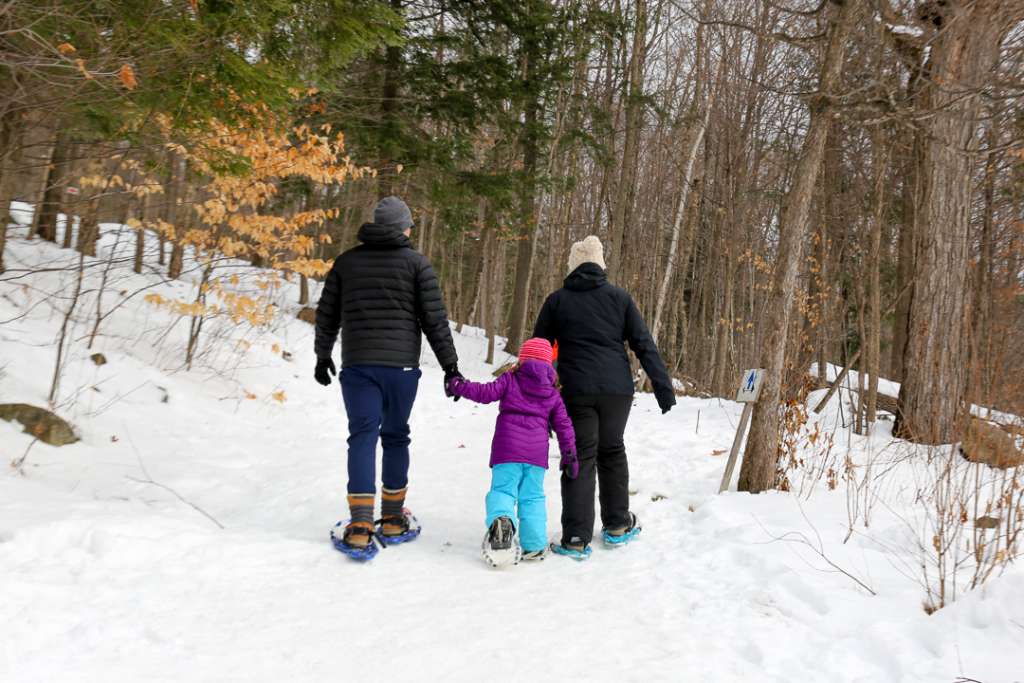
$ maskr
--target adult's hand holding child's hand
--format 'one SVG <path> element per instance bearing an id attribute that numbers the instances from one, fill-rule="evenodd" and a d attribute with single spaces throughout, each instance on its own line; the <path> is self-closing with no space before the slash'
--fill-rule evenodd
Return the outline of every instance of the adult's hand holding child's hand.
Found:
<path id="1" fill-rule="evenodd" d="M 454 401 L 458 401 L 461 397 L 454 394 L 452 390 L 454 384 L 456 380 L 464 380 L 464 377 L 458 369 L 457 365 L 453 364 L 444 368 L 445 375 L 444 378 L 444 384 L 445 396 L 453 398 Z"/>

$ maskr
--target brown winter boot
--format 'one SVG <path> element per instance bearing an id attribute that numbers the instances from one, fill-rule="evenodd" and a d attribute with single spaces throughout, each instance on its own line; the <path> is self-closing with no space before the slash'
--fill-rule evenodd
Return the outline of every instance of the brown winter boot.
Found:
<path id="1" fill-rule="evenodd" d="M 382 489 L 382 495 L 381 534 L 386 537 L 400 536 L 409 530 L 409 524 L 403 511 L 407 487 L 398 490 Z"/>
<path id="2" fill-rule="evenodd" d="M 374 502 L 374 494 L 349 494 L 348 499 L 351 519 L 343 534 L 343 542 L 354 548 L 365 548 L 370 544 L 374 528 L 373 520 Z"/>

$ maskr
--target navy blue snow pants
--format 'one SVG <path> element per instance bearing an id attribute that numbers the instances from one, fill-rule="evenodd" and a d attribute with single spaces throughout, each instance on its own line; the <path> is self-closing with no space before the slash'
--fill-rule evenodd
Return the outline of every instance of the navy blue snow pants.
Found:
<path id="1" fill-rule="evenodd" d="M 348 422 L 348 494 L 373 494 L 376 490 L 375 464 L 378 434 L 383 447 L 382 480 L 383 488 L 397 490 L 406 487 L 408 482 L 410 432 L 408 421 L 416 395 L 421 372 L 418 368 L 403 368 L 361 365 L 342 368 L 340 381 Z"/>

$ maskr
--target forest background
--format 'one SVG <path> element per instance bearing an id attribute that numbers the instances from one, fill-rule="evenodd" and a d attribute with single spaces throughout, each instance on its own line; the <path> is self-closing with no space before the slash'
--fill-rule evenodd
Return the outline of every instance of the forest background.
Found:
<path id="1" fill-rule="evenodd" d="M 356 244 L 356 231 L 378 197 L 397 193 L 414 208 L 414 243 L 438 269 L 452 320 L 484 328 L 514 353 L 546 295 L 561 285 L 569 244 L 591 233 L 604 240 L 610 277 L 635 297 L 682 392 L 728 397 L 744 367 L 767 369 L 741 472 L 740 489 L 758 491 L 784 485 L 785 432 L 808 390 L 827 384 L 827 364 L 859 369 L 857 428 L 867 432 L 883 408 L 896 417 L 895 434 L 925 444 L 953 443 L 971 430 L 971 403 L 1021 415 L 1024 407 L 1024 231 L 1024 0 L 632 0 L 425 0 L 102 0 L 0 4 L 0 279 L 14 282 L 27 274 L 1 265 L 11 201 L 36 205 L 30 235 L 92 256 L 102 223 L 130 224 L 137 244 L 133 268 L 195 283 L 194 295 L 180 301 L 152 298 L 191 320 L 185 366 L 201 357 L 203 322 L 220 315 L 258 326 L 275 313 L 260 297 L 231 294 L 225 260 L 241 257 L 301 282 L 299 304 L 315 306 L 316 281 L 337 253 Z M 878 393 L 879 376 L 901 382 L 898 397 Z M 61 333 L 51 397 L 57 397 L 64 337 Z M 71 318 L 82 292 L 56 303 Z M 147 260 L 146 239 L 159 241 L 156 258 Z M 99 305 L 90 343 L 103 327 Z M 81 259 L 79 269 L 111 266 Z"/>

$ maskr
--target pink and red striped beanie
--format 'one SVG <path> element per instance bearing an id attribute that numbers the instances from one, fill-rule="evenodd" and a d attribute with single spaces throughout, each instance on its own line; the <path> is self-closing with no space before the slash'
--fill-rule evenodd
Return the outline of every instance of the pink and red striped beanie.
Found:
<path id="1" fill-rule="evenodd" d="M 525 341 L 520 348 L 518 359 L 520 364 L 528 360 L 538 360 L 552 365 L 553 355 L 552 346 L 548 340 L 543 338 L 532 338 Z"/>

